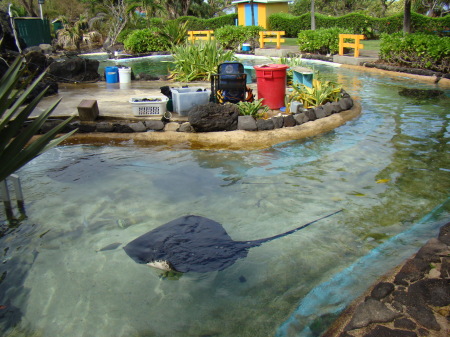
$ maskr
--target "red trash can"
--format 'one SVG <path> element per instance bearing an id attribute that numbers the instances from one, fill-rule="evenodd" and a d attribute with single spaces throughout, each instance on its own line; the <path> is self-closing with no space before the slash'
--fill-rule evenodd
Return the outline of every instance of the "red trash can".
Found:
<path id="1" fill-rule="evenodd" d="M 253 66 L 256 72 L 257 82 L 257 91 L 258 99 L 263 98 L 263 104 L 268 106 L 271 109 L 278 109 L 285 106 L 286 82 L 286 71 L 289 67 L 288 65 L 278 64 L 267 64 L 269 65 Z"/>

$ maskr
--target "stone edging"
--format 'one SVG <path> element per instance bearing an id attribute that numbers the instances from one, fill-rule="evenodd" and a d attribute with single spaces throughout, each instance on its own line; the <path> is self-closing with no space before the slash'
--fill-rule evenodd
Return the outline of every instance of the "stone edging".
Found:
<path id="1" fill-rule="evenodd" d="M 447 337 L 449 332 L 450 288 L 448 281 L 450 274 L 450 222 L 441 227 L 438 238 L 431 239 L 412 257 L 392 272 L 384 277 L 351 305 L 347 309 L 321 337 L 369 337 L 390 336 L 401 337 L 438 336 Z"/>
<path id="2" fill-rule="evenodd" d="M 241 150 L 263 149 L 282 142 L 301 139 L 313 136 L 330 131 L 352 119 L 360 115 L 361 109 L 359 102 L 355 101 L 350 109 L 329 115 L 328 117 L 306 122 L 290 127 L 285 127 L 278 129 L 254 132 L 242 130 L 200 133 L 190 132 L 180 132 L 176 129 L 166 130 L 166 132 L 152 132 L 114 133 L 97 132 L 87 133 L 78 133 L 69 138 L 65 144 L 110 144 L 119 145 L 124 142 L 132 140 L 136 145 L 158 145 L 177 146 L 177 148 L 214 149 Z"/>

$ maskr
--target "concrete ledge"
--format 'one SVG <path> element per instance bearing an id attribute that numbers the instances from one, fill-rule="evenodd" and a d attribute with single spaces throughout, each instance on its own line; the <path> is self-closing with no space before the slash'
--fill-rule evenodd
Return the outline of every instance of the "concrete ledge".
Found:
<path id="1" fill-rule="evenodd" d="M 333 62 L 342 64 L 355 65 L 359 66 L 360 65 L 366 63 L 370 63 L 378 61 L 378 57 L 365 57 L 363 56 L 357 57 L 342 55 L 344 56 L 338 55 L 333 55 Z"/>
<path id="2" fill-rule="evenodd" d="M 332 130 L 359 116 L 361 112 L 361 105 L 355 101 L 353 107 L 349 110 L 334 114 L 328 117 L 322 118 L 293 127 L 264 131 L 240 131 L 197 133 L 171 132 L 147 132 L 122 134 L 112 133 L 99 133 L 75 134 L 66 141 L 65 144 L 89 144 L 102 145 L 106 144 L 117 145 L 132 140 L 137 145 L 147 146 L 148 145 L 166 145 L 178 149 L 182 148 L 212 150 L 250 150 L 267 148 L 276 144 L 288 141 L 302 139 L 324 133 Z"/>
<path id="3" fill-rule="evenodd" d="M 256 56 L 275 57 L 285 57 L 289 54 L 292 53 L 292 50 L 286 49 L 280 48 L 282 49 L 268 48 L 260 49 L 262 48 L 256 48 L 255 51 L 254 55 Z"/>

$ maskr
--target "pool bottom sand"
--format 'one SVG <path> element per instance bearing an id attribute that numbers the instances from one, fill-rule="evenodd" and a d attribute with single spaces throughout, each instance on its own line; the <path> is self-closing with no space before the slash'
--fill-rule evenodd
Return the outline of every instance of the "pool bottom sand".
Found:
<path id="1" fill-rule="evenodd" d="M 412 337 L 416 336 L 445 337 L 450 335 L 450 286 L 449 282 L 450 272 L 450 222 L 441 227 L 438 237 L 430 240 L 412 257 L 396 268 L 385 275 L 347 308 L 333 324 L 321 337 Z"/>

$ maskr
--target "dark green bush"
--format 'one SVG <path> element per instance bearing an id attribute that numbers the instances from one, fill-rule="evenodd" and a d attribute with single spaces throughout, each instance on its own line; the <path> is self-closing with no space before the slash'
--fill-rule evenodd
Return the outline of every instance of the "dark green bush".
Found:
<path id="1" fill-rule="evenodd" d="M 136 30 L 131 33 L 127 37 L 124 42 L 124 46 L 125 50 L 135 53 L 143 53 L 155 51 L 163 51 L 168 50 L 169 45 L 167 40 L 159 34 L 159 30 L 155 28 L 149 29 Z"/>
<path id="2" fill-rule="evenodd" d="M 450 37 L 439 37 L 435 35 L 420 33 L 408 34 L 404 36 L 401 32 L 394 34 L 383 34 L 381 38 L 380 51 L 380 59 L 389 63 L 416 68 L 426 69 L 448 73 L 450 70 Z"/>
<path id="3" fill-rule="evenodd" d="M 300 51 L 313 53 L 324 54 L 322 55 L 331 54 L 336 54 L 339 49 L 339 34 L 343 34 L 350 33 L 349 31 L 339 28 L 335 27 L 333 28 L 322 29 L 312 30 L 307 30 L 301 31 L 298 35 L 298 43 Z"/>
<path id="4" fill-rule="evenodd" d="M 259 32 L 264 30 L 264 28 L 257 26 L 225 26 L 216 30 L 215 31 L 214 36 L 221 46 L 226 49 L 231 49 L 236 50 L 240 44 L 245 43 L 252 43 L 256 44 L 258 40 L 259 36 Z"/>
<path id="5" fill-rule="evenodd" d="M 364 34 L 367 39 L 377 38 L 383 33 L 393 33 L 402 31 L 403 27 L 403 13 L 385 18 L 376 18 L 357 13 L 352 13 L 339 17 L 332 17 L 320 14 L 315 15 L 316 29 L 338 27 L 348 30 L 351 34 Z M 269 26 L 271 30 L 278 30 L 285 31 L 287 37 L 296 37 L 300 31 L 311 29 L 311 16 L 309 12 L 299 16 L 295 16 L 288 14 L 278 13 L 269 16 Z M 431 32 L 439 34 L 450 29 L 450 15 L 439 18 L 433 18 L 412 12 L 411 19 L 412 30 L 415 32 Z"/>
<path id="6" fill-rule="evenodd" d="M 231 25 L 234 26 L 237 18 L 237 14 L 228 14 L 230 15 L 225 15 L 208 19 L 201 19 L 196 17 L 190 16 L 185 16 L 177 18 L 175 21 L 182 23 L 188 21 L 189 21 L 188 30 L 215 30 L 222 27 Z"/>

